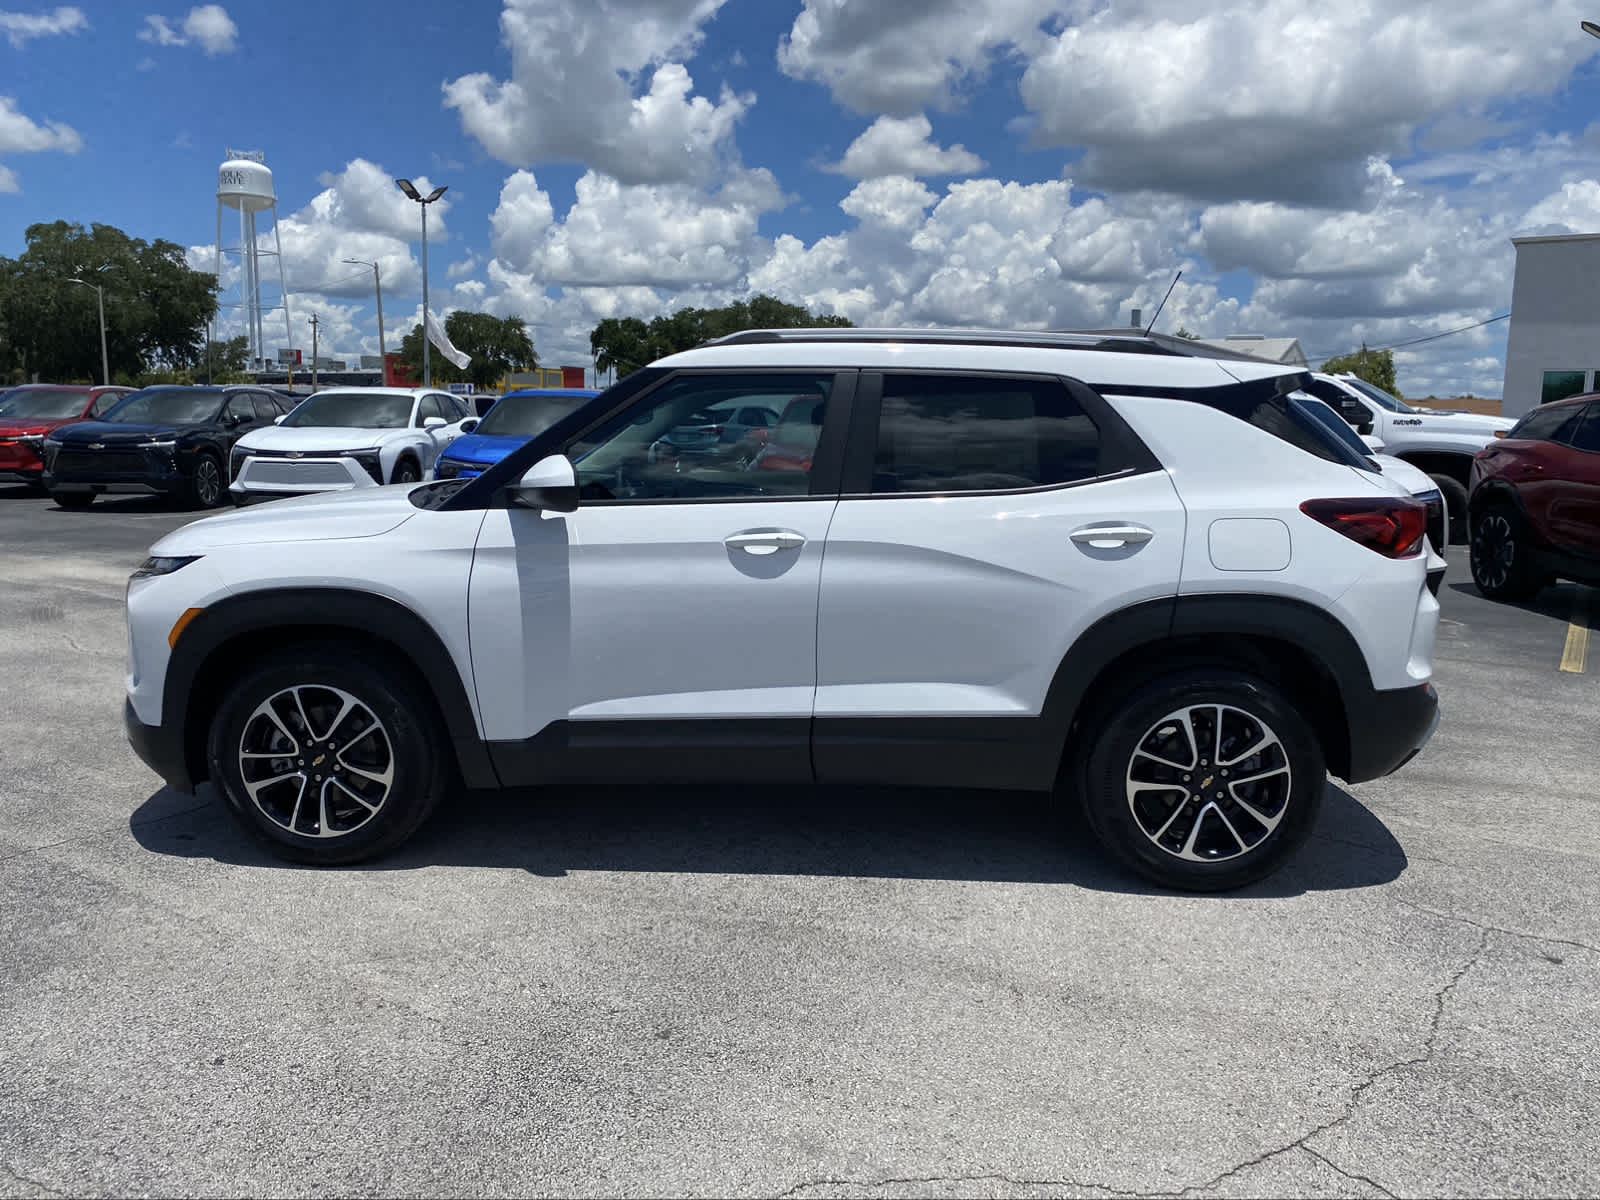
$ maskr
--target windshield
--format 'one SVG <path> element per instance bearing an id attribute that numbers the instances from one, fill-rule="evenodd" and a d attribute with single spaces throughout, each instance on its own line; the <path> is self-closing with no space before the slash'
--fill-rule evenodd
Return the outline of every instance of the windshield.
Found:
<path id="1" fill-rule="evenodd" d="M 82 415 L 89 402 L 91 392 L 83 391 L 25 388 L 18 388 L 4 394 L 0 399 L 0 417 L 24 419 L 68 419 Z"/>
<path id="2" fill-rule="evenodd" d="M 1342 381 L 1355 387 L 1364 394 L 1389 411 L 1408 414 L 1418 411 L 1388 393 L 1362 379 L 1352 378 Z"/>
<path id="3" fill-rule="evenodd" d="M 223 398 L 220 390 L 199 388 L 154 388 L 133 393 L 103 416 L 102 420 L 119 423 L 162 425 L 184 425 L 211 422 L 215 417 Z"/>
<path id="4" fill-rule="evenodd" d="M 475 432 L 482 435 L 531 437 L 542 432 L 552 424 L 588 401 L 588 396 L 548 396 L 511 394 L 499 400 L 479 424 Z"/>
<path id="5" fill-rule="evenodd" d="M 1351 449 L 1365 457 L 1375 453 L 1332 408 L 1321 400 L 1304 393 L 1296 392 L 1293 397 L 1295 402 Z"/>
<path id="6" fill-rule="evenodd" d="M 414 399 L 408 395 L 375 394 L 368 392 L 319 392 L 300 404 L 280 423 L 282 427 L 322 427 L 384 429 L 405 428 L 410 421 Z"/>

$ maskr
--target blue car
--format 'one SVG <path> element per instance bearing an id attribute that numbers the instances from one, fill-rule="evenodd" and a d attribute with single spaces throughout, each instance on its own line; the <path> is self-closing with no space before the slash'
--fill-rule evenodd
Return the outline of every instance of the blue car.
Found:
<path id="1" fill-rule="evenodd" d="M 472 433 L 457 439 L 448 446 L 437 463 L 436 479 L 475 478 L 555 422 L 600 393 L 594 389 L 563 388 L 559 389 L 533 389 L 509 393 L 496 402 Z"/>

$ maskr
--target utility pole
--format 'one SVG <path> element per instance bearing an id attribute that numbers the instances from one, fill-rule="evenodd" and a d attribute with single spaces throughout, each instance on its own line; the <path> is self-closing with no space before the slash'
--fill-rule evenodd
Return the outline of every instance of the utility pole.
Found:
<path id="1" fill-rule="evenodd" d="M 318 356 L 319 334 L 319 317 L 316 313 L 309 318 L 313 331 L 312 393 L 316 393 L 318 386 Z"/>

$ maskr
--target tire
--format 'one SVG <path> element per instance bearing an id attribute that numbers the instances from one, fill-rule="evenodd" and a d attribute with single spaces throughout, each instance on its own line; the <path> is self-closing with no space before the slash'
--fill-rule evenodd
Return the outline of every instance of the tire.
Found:
<path id="1" fill-rule="evenodd" d="M 1485 507 L 1473 518 L 1470 547 L 1470 565 L 1474 583 L 1486 598 L 1498 601 L 1525 601 L 1534 597 L 1550 582 L 1539 574 L 1530 557 L 1530 539 L 1525 522 L 1513 508 L 1502 502 Z"/>
<path id="2" fill-rule="evenodd" d="M 1468 524 L 1468 492 L 1466 486 L 1452 476 L 1441 474 L 1430 474 L 1430 478 L 1435 482 L 1441 492 L 1447 513 L 1451 544 L 1464 544 L 1469 540 L 1466 532 Z"/>
<path id="3" fill-rule="evenodd" d="M 1276 688 L 1249 674 L 1229 668 L 1193 668 L 1154 679 L 1117 703 L 1090 730 L 1080 801 L 1088 824 L 1102 845 L 1128 868 L 1162 887 L 1215 893 L 1240 887 L 1273 873 L 1302 845 L 1316 822 L 1327 780 L 1323 748 L 1307 720 Z M 1258 745 L 1254 754 L 1239 758 L 1239 752 Z M 1249 773 L 1230 782 L 1224 773 Z"/>
<path id="4" fill-rule="evenodd" d="M 211 778 L 235 818 L 275 855 L 293 861 L 324 866 L 348 864 L 383 855 L 407 841 L 435 810 L 449 782 L 433 708 L 413 683 L 400 673 L 335 648 L 313 644 L 290 648 L 245 673 L 223 696 L 210 728 L 207 751 Z"/>
<path id="5" fill-rule="evenodd" d="M 391 484 L 414 484 L 421 481 L 421 473 L 415 461 L 409 457 L 402 457 L 397 462 L 391 477 Z"/>
<path id="6" fill-rule="evenodd" d="M 207 452 L 201 452 L 196 459 L 193 473 L 190 479 L 186 498 L 188 507 L 202 510 L 214 508 L 223 502 L 227 494 L 220 462 L 215 456 Z"/>
<path id="7" fill-rule="evenodd" d="M 92 504 L 95 498 L 95 494 L 91 492 L 69 492 L 59 491 L 50 493 L 51 497 L 60 508 L 73 510 L 86 509 Z"/>

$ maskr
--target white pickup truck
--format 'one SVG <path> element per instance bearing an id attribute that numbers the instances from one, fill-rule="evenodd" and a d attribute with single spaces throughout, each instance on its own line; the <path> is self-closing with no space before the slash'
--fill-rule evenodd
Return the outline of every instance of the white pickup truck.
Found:
<path id="1" fill-rule="evenodd" d="M 1499 434 L 1512 428 L 1514 420 L 1457 411 L 1439 411 L 1413 407 L 1355 375 L 1314 374 L 1305 390 L 1325 401 L 1361 434 L 1381 440 L 1384 453 L 1418 467 L 1436 482 L 1445 501 L 1453 541 L 1464 541 L 1467 527 L 1467 485 L 1472 458 Z"/>

